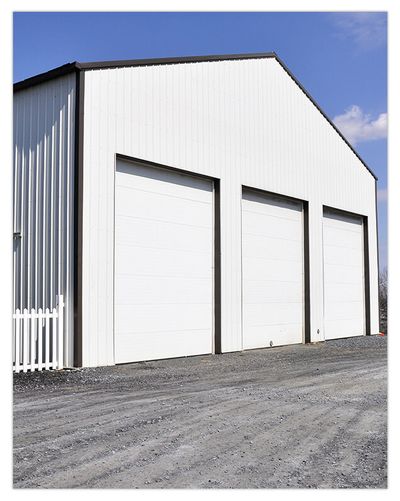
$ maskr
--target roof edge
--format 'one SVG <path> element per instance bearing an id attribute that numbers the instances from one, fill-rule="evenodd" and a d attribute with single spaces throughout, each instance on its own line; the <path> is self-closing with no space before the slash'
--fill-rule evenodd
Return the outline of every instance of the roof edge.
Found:
<path id="1" fill-rule="evenodd" d="M 46 72 L 41 73 L 18 82 L 13 84 L 13 89 L 14 93 L 25 89 L 42 83 L 80 70 L 80 64 L 77 62 L 71 62 L 63 65 L 50 70 Z"/>
<path id="2" fill-rule="evenodd" d="M 80 67 L 85 70 L 98 69 L 105 69 L 122 67 L 149 66 L 158 65 L 179 64 L 203 62 L 208 62 L 230 60 L 258 59 L 263 58 L 275 58 L 276 54 L 273 52 L 265 52 L 261 53 L 226 54 L 218 55 L 183 56 L 168 58 L 137 59 L 133 60 L 101 61 L 94 62 L 80 63 Z"/>
<path id="3" fill-rule="evenodd" d="M 14 93 L 24 89 L 67 74 L 76 71 L 85 70 L 108 69 L 125 67 L 153 66 L 157 65 L 178 64 L 232 60 L 254 59 L 267 58 L 274 58 L 278 56 L 273 52 L 264 52 L 262 53 L 224 54 L 220 55 L 184 56 L 165 58 L 136 59 L 128 60 L 105 61 L 85 62 L 83 63 L 75 61 L 55 68 L 48 71 L 23 80 L 18 82 L 14 83 L 13 87 Z"/>
<path id="4" fill-rule="evenodd" d="M 334 129 L 373 177 L 377 180 L 378 178 L 361 157 L 332 121 L 284 63 L 275 52 L 265 52 L 261 53 L 254 53 L 232 54 L 197 56 L 184 56 L 168 58 L 160 58 L 108 61 L 102 61 L 81 63 L 76 61 L 68 63 L 43 73 L 34 76 L 18 82 L 13 85 L 14 93 L 22 90 L 70 73 L 85 70 L 108 69 L 124 67 L 129 67 L 150 66 L 172 64 L 178 64 L 232 60 L 260 59 L 265 58 L 275 58 L 276 60 L 323 116 Z"/>
<path id="5" fill-rule="evenodd" d="M 371 175 L 377 180 L 379 179 L 376 175 L 368 165 L 361 157 L 332 121 L 307 90 L 301 84 L 278 55 L 276 53 L 275 58 L 282 67 L 290 77 L 300 88 L 321 114 L 335 130 L 347 145 L 364 166 Z"/>
<path id="6" fill-rule="evenodd" d="M 366 163 L 351 144 L 344 136 L 334 123 L 322 109 L 312 96 L 308 92 L 293 74 L 288 68 L 282 60 L 275 54 L 275 58 L 285 71 L 292 79 L 306 96 L 314 105 L 322 115 L 328 122 L 333 128 L 345 143 L 351 150 L 361 162 L 364 166 L 375 179 L 375 181 L 379 179 Z"/>

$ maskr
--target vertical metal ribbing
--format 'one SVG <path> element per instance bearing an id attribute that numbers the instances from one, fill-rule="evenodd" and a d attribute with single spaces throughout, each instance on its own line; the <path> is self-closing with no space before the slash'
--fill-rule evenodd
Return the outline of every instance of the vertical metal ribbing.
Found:
<path id="1" fill-rule="evenodd" d="M 64 124 L 65 104 L 62 103 L 62 96 L 65 92 L 60 92 L 59 109 L 59 143 L 58 178 L 58 198 L 57 202 L 58 218 L 58 222 L 57 267 L 57 284 L 56 295 L 66 294 L 63 288 L 62 260 L 63 258 L 62 252 L 63 246 L 63 231 L 64 227 L 63 222 L 63 202 L 64 198 L 63 195 L 64 181 L 63 183 L 64 175 L 64 150 L 65 146 L 64 133 Z"/>
<path id="2" fill-rule="evenodd" d="M 58 289 L 57 294 L 65 297 L 66 292 L 65 287 L 65 280 L 64 263 L 67 255 L 65 247 L 66 243 L 65 236 L 65 210 L 67 206 L 67 195 L 65 191 L 66 184 L 67 158 L 67 152 L 66 148 L 68 143 L 68 111 L 67 102 L 60 100 L 60 125 L 59 129 L 60 139 L 59 165 L 60 163 L 59 182 L 59 195 L 58 202 L 59 218 L 58 229 L 59 233 L 58 246 Z M 59 342 L 63 345 L 58 347 L 61 352 L 62 360 L 59 359 L 59 367 L 64 366 L 64 355 L 67 353 L 65 344 L 66 340 L 65 332 L 65 323 L 60 323 Z M 66 86 L 64 82 L 61 95 L 66 96 Z"/>
<path id="3" fill-rule="evenodd" d="M 17 143 L 15 148 L 16 154 L 16 174 L 18 177 L 16 204 L 16 230 L 20 232 L 20 237 L 17 242 L 16 261 L 16 282 L 15 286 L 16 290 L 16 294 L 15 299 L 16 303 L 16 307 L 22 310 L 21 295 L 21 279 L 22 251 L 23 247 L 22 222 L 23 181 L 22 172 L 22 160 L 23 150 L 22 146 L 23 124 L 22 118 L 23 108 L 23 103 L 19 102 L 17 107 L 18 113 L 17 118 L 18 122 L 17 127 Z"/>
<path id="4" fill-rule="evenodd" d="M 26 274 L 25 271 L 25 241 L 26 237 L 25 232 L 26 228 L 25 221 L 25 196 L 26 186 L 25 163 L 25 120 L 26 116 L 25 95 L 22 99 L 23 114 L 22 123 L 22 134 L 20 150 L 21 166 L 21 199 L 20 222 L 21 239 L 20 248 L 20 257 L 19 261 L 20 277 L 20 297 L 19 299 L 21 312 L 25 305 L 25 291 L 24 282 Z"/>
<path id="5" fill-rule="evenodd" d="M 48 155 L 47 149 L 48 147 L 47 124 L 48 122 L 47 118 L 48 106 L 48 95 L 47 88 L 46 86 L 44 104 L 44 120 L 43 155 L 43 162 L 42 205 L 42 225 L 43 229 L 42 240 L 42 302 L 43 308 L 47 305 L 46 300 L 47 268 L 46 264 L 47 254 L 47 200 L 48 195 L 47 190 L 47 184 L 48 182 L 47 177 L 48 167 L 47 169 Z"/>
<path id="6" fill-rule="evenodd" d="M 70 213 L 73 206 L 71 202 L 72 193 L 71 171 L 70 167 L 73 154 L 71 150 L 73 142 L 71 136 L 73 129 L 73 124 L 71 123 L 73 99 L 69 92 L 67 103 L 67 121 L 68 125 L 67 142 L 67 151 L 66 164 L 68 167 L 66 170 L 66 185 L 65 208 L 65 244 L 66 242 L 64 257 L 63 261 L 64 265 L 64 278 L 65 290 L 64 294 L 66 307 L 65 324 L 64 331 L 69 333 L 70 320 L 71 318 L 68 314 L 69 310 L 69 306 L 74 304 L 70 297 L 72 293 L 70 276 L 71 270 L 71 253 L 73 249 L 72 235 L 70 229 L 71 222 L 73 221 L 73 214 Z M 64 352 L 68 361 L 69 347 L 67 343 L 67 337 L 65 336 Z"/>
<path id="7" fill-rule="evenodd" d="M 58 162 L 59 158 L 58 144 L 60 139 L 59 134 L 59 97 L 54 91 L 54 113 L 53 117 L 54 129 L 53 156 L 52 175 L 53 173 L 53 203 L 52 207 L 53 229 L 53 290 L 51 300 L 54 309 L 56 305 L 55 299 L 57 294 L 58 280 L 57 274 L 58 266 L 58 176 L 60 168 L 61 167 Z"/>
<path id="8" fill-rule="evenodd" d="M 28 100 L 27 110 L 28 116 L 27 120 L 26 143 L 26 151 L 25 155 L 26 161 L 26 203 L 25 205 L 26 209 L 24 215 L 26 231 L 25 232 L 26 236 L 25 240 L 26 250 L 26 262 L 24 267 L 26 268 L 26 282 L 25 287 L 26 291 L 25 296 L 25 306 L 29 312 L 30 306 L 30 288 L 31 284 L 30 269 L 31 264 L 30 245 L 30 226 L 31 182 L 31 116 L 30 103 Z"/>
<path id="9" fill-rule="evenodd" d="M 55 133 L 53 149 L 54 147 L 54 162 L 53 171 L 54 175 L 53 188 L 54 193 L 53 204 L 53 235 L 53 292 L 52 297 L 53 307 L 57 306 L 55 300 L 58 293 L 59 282 L 58 269 L 58 255 L 59 249 L 58 245 L 59 239 L 59 233 L 60 229 L 58 224 L 59 220 L 59 179 L 62 166 L 59 161 L 60 141 L 61 141 L 60 132 L 60 92 L 55 95 L 54 124 L 54 135 Z"/>
<path id="10" fill-rule="evenodd" d="M 59 281 L 58 270 L 59 234 L 60 229 L 58 224 L 59 220 L 59 182 L 60 172 L 62 168 L 62 164 L 60 164 L 60 156 L 59 156 L 61 136 L 60 135 L 60 91 L 55 97 L 55 109 L 54 120 L 55 130 L 54 153 L 54 182 L 53 186 L 54 196 L 53 214 L 54 222 L 54 239 L 53 243 L 54 247 L 54 254 L 53 277 L 54 285 L 52 301 L 54 301 L 58 293 Z M 56 306 L 56 302 L 54 302 L 54 307 Z"/>
<path id="11" fill-rule="evenodd" d="M 54 306 L 53 302 L 54 288 L 54 175 L 55 153 L 54 147 L 55 139 L 55 126 L 54 122 L 55 118 L 55 103 L 54 92 L 51 92 L 51 114 L 52 118 L 51 127 L 51 145 L 50 173 L 50 192 L 49 221 L 50 225 L 49 252 L 50 256 L 49 267 L 49 280 L 50 278 L 49 289 L 50 293 L 49 300 L 49 305 L 52 310 Z"/>
<path id="12" fill-rule="evenodd" d="M 18 103 L 14 103 L 14 110 L 13 132 L 14 136 L 14 157 L 13 180 L 14 187 L 13 196 L 13 231 L 14 233 L 18 231 L 18 211 L 17 209 L 19 205 L 19 177 L 18 154 L 19 154 L 17 145 L 19 130 L 20 129 L 18 117 L 19 109 Z M 13 244 L 13 311 L 15 311 L 18 305 L 18 249 L 19 245 L 18 240 L 14 237 Z"/>
<path id="13" fill-rule="evenodd" d="M 29 123 L 27 147 L 28 149 L 27 182 L 27 188 L 28 192 L 27 201 L 27 240 L 27 286 L 26 307 L 30 310 L 32 306 L 32 295 L 31 291 L 32 285 L 32 206 L 33 176 L 32 141 L 32 122 L 33 118 L 32 99 L 29 99 Z"/>
<path id="14" fill-rule="evenodd" d="M 35 203 L 35 229 L 34 233 L 35 243 L 35 265 L 34 296 L 34 308 L 37 310 L 40 305 L 39 302 L 39 275 L 40 277 L 39 268 L 39 244 L 40 228 L 38 223 L 39 219 L 40 182 L 40 173 L 41 169 L 40 158 L 40 115 L 39 111 L 40 107 L 40 96 L 38 93 L 37 98 L 37 104 L 35 112 L 36 114 L 36 170 Z"/>
<path id="15" fill-rule="evenodd" d="M 74 225 L 73 260 L 74 264 L 73 275 L 74 288 L 73 293 L 74 315 L 74 366 L 82 367 L 82 282 L 83 278 L 82 273 L 82 232 L 83 220 L 82 212 L 83 198 L 83 162 L 84 106 L 85 74 L 83 70 L 76 73 L 74 127 L 75 140 L 74 143 L 74 188 L 73 217 Z"/>
<path id="16" fill-rule="evenodd" d="M 18 308 L 24 309 L 55 308 L 56 293 L 64 294 L 66 303 L 64 332 L 72 333 L 72 280 L 73 225 L 72 203 L 74 186 L 73 175 L 74 150 L 75 74 L 64 79 L 56 80 L 18 92 L 14 95 L 14 115 L 13 222 L 14 232 L 21 231 L 21 239 L 14 239 L 13 266 L 13 301 L 14 311 Z M 65 353 L 70 358 L 72 346 L 69 337 L 65 343 Z"/>
<path id="17" fill-rule="evenodd" d="M 43 92 L 39 94 L 38 105 L 38 128 L 39 132 L 38 137 L 38 157 L 37 161 L 38 169 L 38 193 L 37 206 L 38 208 L 36 224 L 36 236 L 38 244 L 37 269 L 38 270 L 37 283 L 37 306 L 43 308 L 42 294 L 43 286 L 43 238 L 44 228 L 42 224 L 43 218 L 43 176 L 44 172 L 43 155 L 44 140 L 43 135 L 43 127 L 45 119 L 43 115 L 44 99 Z"/>

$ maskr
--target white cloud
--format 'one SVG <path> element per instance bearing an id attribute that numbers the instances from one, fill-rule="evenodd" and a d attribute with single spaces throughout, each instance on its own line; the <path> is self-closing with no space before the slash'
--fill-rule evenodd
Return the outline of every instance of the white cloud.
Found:
<path id="1" fill-rule="evenodd" d="M 387 188 L 379 188 L 377 192 L 377 198 L 378 202 L 386 202 L 388 198 L 388 193 Z"/>
<path id="2" fill-rule="evenodd" d="M 360 107 L 356 105 L 351 105 L 343 114 L 335 116 L 333 120 L 334 123 L 350 143 L 353 145 L 360 142 L 381 139 L 387 137 L 387 113 L 381 113 L 374 121 L 369 114 L 365 114 Z"/>
<path id="3" fill-rule="evenodd" d="M 350 12 L 346 13 L 336 13 L 332 14 L 337 31 L 336 35 L 342 38 L 353 40 L 358 47 L 365 49 L 369 49 L 385 45 L 387 40 L 387 15 L 383 12 Z"/>

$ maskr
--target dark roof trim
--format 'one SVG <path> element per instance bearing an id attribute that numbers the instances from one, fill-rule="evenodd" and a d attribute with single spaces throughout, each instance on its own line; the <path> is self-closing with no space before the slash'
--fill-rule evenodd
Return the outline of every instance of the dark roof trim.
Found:
<path id="1" fill-rule="evenodd" d="M 277 55 L 271 51 L 266 53 L 233 54 L 219 55 L 193 56 L 188 56 L 169 58 L 143 59 L 114 61 L 102 61 L 96 62 L 80 63 L 80 67 L 87 70 L 98 69 L 106 69 L 131 66 L 129 67 L 147 66 L 173 64 L 178 64 L 204 62 L 210 62 L 230 60 L 258 59 L 263 58 L 273 58 Z"/>
<path id="2" fill-rule="evenodd" d="M 14 84 L 14 92 L 39 84 L 51 79 L 56 78 L 75 71 L 84 70 L 109 69 L 115 68 L 128 67 L 150 66 L 172 64 L 177 64 L 231 60 L 257 59 L 266 58 L 276 58 L 275 52 L 268 52 L 266 53 L 236 54 L 197 56 L 188 56 L 168 58 L 139 59 L 133 60 L 102 61 L 81 63 L 75 61 L 26 79 Z"/>
<path id="3" fill-rule="evenodd" d="M 377 180 L 378 178 L 356 151 L 331 120 L 278 56 L 273 52 L 267 52 L 265 53 L 235 54 L 200 56 L 191 56 L 168 58 L 146 59 L 111 61 L 103 61 L 82 63 L 76 62 L 69 63 L 49 71 L 21 81 L 14 84 L 14 92 L 16 92 L 52 79 L 74 72 L 87 70 L 106 69 L 125 67 L 134 67 L 173 64 L 178 64 L 204 62 L 269 58 L 275 58 L 282 67 L 339 135 L 346 144 L 375 179 Z"/>
<path id="4" fill-rule="evenodd" d="M 347 140 L 336 126 L 321 108 L 318 104 L 292 73 L 291 72 L 279 57 L 275 54 L 276 59 L 282 67 L 298 86 L 319 111 L 323 116 L 330 124 L 342 139 L 353 152 L 356 156 L 362 163 L 374 178 L 377 180 L 378 178 L 356 151 L 352 145 Z"/>
<path id="5" fill-rule="evenodd" d="M 13 89 L 14 93 L 25 89 L 42 83 L 65 75 L 79 70 L 79 63 L 72 62 L 53 69 L 18 82 L 13 85 Z"/>

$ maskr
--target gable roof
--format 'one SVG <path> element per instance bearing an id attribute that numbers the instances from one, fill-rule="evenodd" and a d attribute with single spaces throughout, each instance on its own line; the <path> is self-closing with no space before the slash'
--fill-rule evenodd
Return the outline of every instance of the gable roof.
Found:
<path id="1" fill-rule="evenodd" d="M 263 53 L 231 54 L 221 55 L 191 56 L 164 58 L 106 61 L 88 62 L 71 62 L 48 71 L 15 83 L 13 86 L 14 93 L 64 75 L 87 70 L 110 69 L 115 68 L 148 66 L 191 63 L 254 59 L 270 58 L 274 58 L 281 66 L 334 129 L 374 178 L 378 179 L 374 173 L 336 126 L 314 99 L 291 72 L 275 52 L 267 52 Z"/>

